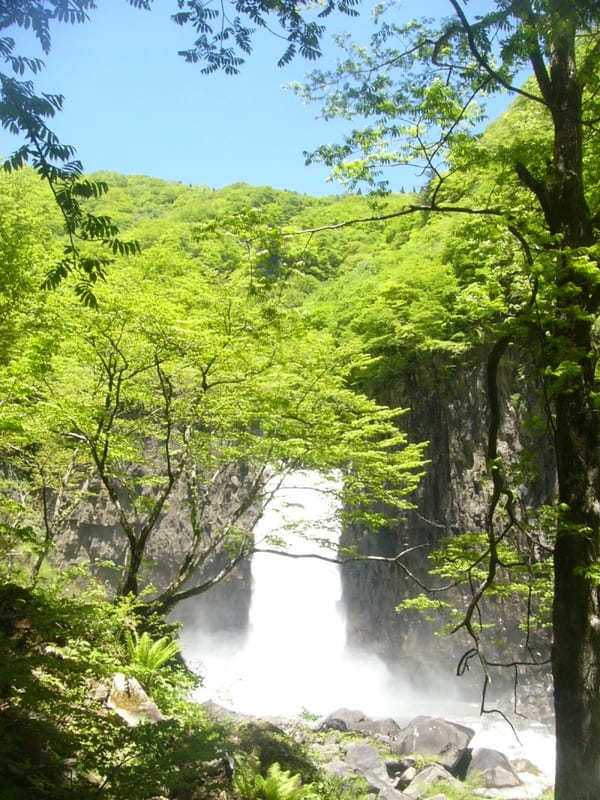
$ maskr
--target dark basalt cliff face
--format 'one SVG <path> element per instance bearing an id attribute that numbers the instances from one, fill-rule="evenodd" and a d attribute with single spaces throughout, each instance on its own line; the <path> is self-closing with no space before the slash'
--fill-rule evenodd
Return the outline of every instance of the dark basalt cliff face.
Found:
<path id="1" fill-rule="evenodd" d="M 437 369 L 434 361 L 417 366 L 385 389 L 380 398 L 389 405 L 409 409 L 401 421 L 412 441 L 428 441 L 427 457 L 430 462 L 413 501 L 417 507 L 375 534 L 355 529 L 344 530 L 341 543 L 356 545 L 361 553 L 392 556 L 407 548 L 419 547 L 402 560 L 412 572 L 429 586 L 446 583 L 443 579 L 427 576 L 428 555 L 442 540 L 462 532 L 484 530 L 491 491 L 491 482 L 486 466 L 489 418 L 484 357 L 480 362 L 454 369 Z M 371 651 L 426 684 L 432 674 L 455 669 L 458 657 L 472 644 L 464 631 L 450 637 L 435 636 L 439 623 L 429 622 L 416 611 L 396 612 L 395 607 L 405 599 L 419 594 L 420 588 L 401 569 L 391 564 L 355 563 L 343 567 L 343 600 L 347 613 L 349 646 Z M 521 491 L 526 506 L 533 506 L 552 499 L 555 483 L 553 461 L 547 432 L 542 425 L 526 424 L 534 413 L 539 421 L 544 418 L 532 381 L 528 380 L 518 353 L 506 359 L 499 374 L 498 386 L 502 417 L 498 448 L 504 463 L 514 463 L 525 446 L 534 454 L 528 488 Z M 516 625 L 515 610 L 509 601 L 495 602 L 491 610 L 495 620 L 505 621 L 507 636 Z M 454 592 L 452 600 L 458 607 L 465 606 L 468 590 Z M 519 394 L 509 394 L 509 387 L 519 386 Z"/>
<path id="2" fill-rule="evenodd" d="M 72 519 L 70 528 L 56 539 L 53 561 L 59 566 L 81 562 L 89 562 L 92 572 L 113 589 L 117 584 L 119 572 L 106 563 L 124 564 L 127 538 L 117 523 L 117 515 L 104 490 L 97 485 L 87 500 L 79 505 Z M 180 604 L 174 616 L 205 630 L 244 633 L 247 627 L 251 592 L 250 562 L 245 559 L 227 577 L 204 593 Z M 140 578 L 140 587 L 151 585 L 158 591 L 165 588 L 176 573 L 190 547 L 192 537 L 184 485 L 177 485 L 150 535 Z M 230 469 L 224 473 L 219 483 L 212 487 L 206 523 L 215 529 L 230 520 L 232 512 L 240 506 L 251 477 L 246 467 L 242 465 L 236 470 Z M 194 585 L 219 572 L 225 564 L 226 554 L 217 551 L 192 578 Z M 258 516 L 258 509 L 250 507 L 236 524 L 251 531 Z"/>

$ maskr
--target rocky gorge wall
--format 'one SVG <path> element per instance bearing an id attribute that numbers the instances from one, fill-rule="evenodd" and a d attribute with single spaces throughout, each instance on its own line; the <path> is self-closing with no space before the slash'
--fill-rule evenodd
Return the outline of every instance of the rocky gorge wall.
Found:
<path id="1" fill-rule="evenodd" d="M 98 485 L 91 487 L 88 498 L 79 504 L 67 529 L 57 537 L 52 558 L 57 566 L 89 561 L 92 572 L 114 589 L 118 579 L 118 571 L 107 563 L 124 564 L 126 552 L 126 537 L 118 523 L 117 514 L 104 489 Z M 173 491 L 150 535 L 140 576 L 140 587 L 151 585 L 157 590 L 164 589 L 177 572 L 192 542 L 186 483 L 180 480 Z M 240 635 L 246 631 L 251 594 L 251 576 L 249 560 L 243 560 L 228 576 L 205 593 L 178 604 L 175 617 L 184 622 L 192 623 L 208 631 L 222 631 Z M 214 530 L 229 521 L 233 512 L 243 503 L 248 484 L 252 482 L 252 476 L 245 464 L 224 471 L 219 481 L 213 485 L 210 497 L 210 506 L 206 514 L 207 525 Z M 193 577 L 199 581 L 218 572 L 225 565 L 226 553 L 216 552 Z M 258 508 L 252 507 L 236 522 L 239 526 L 251 531 L 258 516 Z M 121 500 L 127 506 L 125 497 Z"/>
<path id="2" fill-rule="evenodd" d="M 356 546 L 362 554 L 392 556 L 407 548 L 416 547 L 403 561 L 413 573 L 428 585 L 437 582 L 428 576 L 428 554 L 446 538 L 462 532 L 484 530 L 490 494 L 490 480 L 486 465 L 489 413 L 486 395 L 485 353 L 454 369 L 432 358 L 428 363 L 414 364 L 383 389 L 378 399 L 391 406 L 409 409 L 400 420 L 411 441 L 429 441 L 427 456 L 430 462 L 413 499 L 416 508 L 374 534 L 356 528 L 344 530 L 341 544 Z M 458 659 L 470 644 L 464 632 L 452 637 L 436 637 L 440 620 L 428 621 L 415 611 L 396 612 L 396 605 L 420 592 L 417 585 L 393 565 L 353 562 L 342 569 L 343 603 L 347 621 L 347 640 L 350 647 L 378 655 L 393 669 L 428 687 L 436 674 L 452 675 Z M 534 452 L 533 475 L 523 496 L 527 505 L 533 506 L 552 497 L 554 490 L 554 468 L 546 430 L 525 424 L 533 412 L 541 416 L 540 401 L 520 353 L 505 358 L 499 378 L 499 392 L 503 412 L 499 448 L 506 462 L 514 462 L 525 447 Z M 72 528 L 57 541 L 58 561 L 66 564 L 89 559 L 97 573 L 111 583 L 115 574 L 101 565 L 104 560 L 123 561 L 125 542 L 116 522 L 116 514 L 101 491 L 77 510 Z M 207 592 L 180 605 L 176 611 L 177 619 L 207 632 L 246 633 L 253 585 L 249 562 L 243 562 L 224 581 Z M 143 579 L 161 588 L 176 570 L 191 539 L 182 486 L 171 499 L 151 537 Z M 232 475 L 213 491 L 214 518 L 227 514 L 227 508 L 236 504 L 244 483 L 243 476 Z M 494 603 L 491 613 L 503 624 L 508 638 L 518 626 L 515 609 L 509 600 Z M 468 591 L 455 591 L 452 599 L 459 607 L 468 601 Z M 247 515 L 246 524 L 251 528 L 257 516 L 256 510 Z"/>
<path id="3" fill-rule="evenodd" d="M 416 508 L 374 535 L 358 529 L 345 529 L 341 544 L 357 546 L 363 554 L 392 556 L 409 547 L 419 547 L 403 559 L 408 568 L 429 586 L 444 583 L 443 579 L 427 576 L 428 554 L 445 539 L 462 532 L 485 530 L 492 484 L 486 467 L 489 415 L 486 387 L 485 353 L 470 364 L 450 369 L 431 360 L 401 374 L 380 393 L 379 399 L 389 405 L 409 409 L 401 421 L 411 441 L 428 441 L 428 468 L 413 499 Z M 397 613 L 395 607 L 408 597 L 418 595 L 421 589 L 400 569 L 391 564 L 353 563 L 343 566 L 343 601 L 347 614 L 348 645 L 375 653 L 425 686 L 440 672 L 452 675 L 460 657 L 472 643 L 463 630 L 452 637 L 436 636 L 440 621 L 428 622 L 420 613 L 410 610 Z M 512 352 L 503 361 L 499 374 L 498 389 L 502 412 L 499 448 L 504 463 L 515 463 L 525 447 L 533 454 L 527 487 L 520 487 L 524 505 L 533 507 L 552 498 L 555 487 L 554 466 L 547 429 L 530 421 L 544 418 L 539 397 L 523 354 Z M 508 638 L 518 629 L 517 609 L 509 599 L 493 602 L 489 610 Z M 451 594 L 456 607 L 465 607 L 470 595 L 467 588 Z"/>

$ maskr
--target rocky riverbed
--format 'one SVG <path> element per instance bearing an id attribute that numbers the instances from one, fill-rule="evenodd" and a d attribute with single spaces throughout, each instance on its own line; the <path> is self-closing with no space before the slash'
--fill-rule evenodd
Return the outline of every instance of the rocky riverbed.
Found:
<path id="1" fill-rule="evenodd" d="M 522 756 L 512 758 L 501 750 L 477 744 L 476 731 L 470 727 L 437 717 L 418 716 L 403 728 L 392 719 L 372 719 L 358 710 L 338 709 L 321 720 L 288 720 L 280 718 L 262 719 L 234 713 L 209 702 L 206 707 L 212 716 L 233 722 L 237 730 L 238 745 L 257 756 L 265 769 L 275 761 L 291 771 L 299 770 L 291 754 L 302 751 L 316 765 L 335 777 L 359 781 L 370 796 L 384 800 L 450 800 L 474 797 L 526 799 L 541 797 L 551 782 L 548 763 L 536 763 Z"/>

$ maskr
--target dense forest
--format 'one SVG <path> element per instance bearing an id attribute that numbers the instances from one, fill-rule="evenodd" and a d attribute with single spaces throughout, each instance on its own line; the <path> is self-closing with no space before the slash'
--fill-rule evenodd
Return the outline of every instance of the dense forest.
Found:
<path id="1" fill-rule="evenodd" d="M 362 568 L 389 564 L 398 580 L 413 582 L 397 613 L 424 612 L 447 632 L 466 637 L 457 672 L 478 667 L 484 707 L 492 669 L 532 670 L 551 665 L 557 738 L 557 800 L 596 800 L 600 786 L 600 594 L 598 589 L 600 429 L 597 410 L 598 228 L 598 8 L 588 0 L 498 1 L 472 20 L 460 0 L 449 0 L 451 18 L 402 26 L 378 6 L 378 27 L 368 48 L 340 36 L 341 58 L 334 70 L 315 71 L 297 93 L 323 105 L 323 114 L 357 123 L 341 143 L 319 148 L 307 158 L 325 163 L 352 190 L 365 183 L 372 193 L 320 199 L 239 184 L 220 191 L 110 173 L 85 176 L 72 147 L 60 143 L 47 124 L 63 104 L 60 95 L 38 94 L 23 73 L 37 74 L 43 62 L 17 54 L 13 38 L 1 37 L 1 124 L 26 142 L 7 158 L 0 192 L 2 262 L 0 352 L 2 611 L 2 778 L 6 797 L 343 797 L 367 792 L 282 756 L 257 763 L 227 724 L 210 719 L 188 699 L 196 678 L 185 668 L 168 614 L 184 599 L 206 595 L 258 552 L 285 542 L 255 542 L 252 528 L 285 476 L 301 468 L 335 477 L 344 541 L 331 559 Z M 471 487 L 481 513 L 461 519 L 428 520 L 440 529 L 428 564 L 415 569 L 411 548 L 380 554 L 363 543 L 418 511 L 437 456 L 416 420 L 426 399 L 464 383 L 484 439 Z M 192 0 L 173 19 L 199 36 L 183 58 L 234 74 L 252 50 L 252 24 L 265 27 L 274 13 L 286 41 L 282 65 L 297 54 L 316 60 L 324 27 L 288 0 L 235 8 L 237 17 Z M 30 4 L 24 0 L 2 8 L 0 29 L 29 27 L 47 54 L 54 22 L 86 22 L 89 0 Z M 63 538 L 102 506 L 114 520 L 112 549 L 87 563 L 64 561 Z M 159 572 L 153 544 L 157 527 L 176 502 L 183 544 Z M 417 196 L 390 193 L 385 170 L 418 161 L 428 179 Z M 145 725 L 122 725 L 117 695 L 130 696 L 134 679 L 145 689 Z M 509 112 L 482 131 L 485 100 L 501 90 L 517 96 Z M 353 1 L 326 4 L 318 20 L 335 11 L 353 15 Z M 232 751 L 239 768 L 215 768 Z"/>
<path id="2" fill-rule="evenodd" d="M 155 787 L 184 782 L 179 765 L 220 752 L 225 735 L 184 700 L 195 679 L 177 659 L 176 635 L 163 620 L 181 599 L 207 592 L 259 548 L 274 544 L 253 541 L 252 526 L 274 492 L 273 480 L 302 467 L 343 475 L 341 524 L 369 536 L 413 504 L 415 487 L 428 468 L 427 442 L 409 441 L 410 410 L 380 405 L 392 387 L 425 363 L 441 380 L 466 364 L 481 365 L 496 335 L 498 322 L 526 285 L 513 265 L 515 245 L 506 237 L 505 271 L 492 269 L 475 247 L 492 252 L 503 233 L 469 220 L 423 214 L 334 228 L 340 222 L 390 214 L 419 197 L 392 195 L 376 202 L 355 194 L 321 199 L 241 184 L 217 191 L 145 177 L 100 173 L 89 179 L 107 183 L 111 190 L 88 205 L 93 214 L 111 216 L 123 235 L 140 243 L 140 253 L 115 258 L 107 281 L 96 286 L 97 308 L 82 305 L 68 282 L 53 290 L 39 288 L 64 248 L 60 215 L 45 184 L 29 169 L 2 176 L 3 312 L 2 373 L 3 540 L 4 696 L 11 709 L 4 732 L 6 786 L 15 783 L 14 798 L 33 785 L 41 797 L 99 792 L 90 776 L 102 772 L 104 794 L 146 797 Z M 520 591 L 527 602 L 515 610 L 514 626 L 527 619 L 528 636 L 549 624 L 550 564 L 551 506 L 520 511 L 519 530 L 503 537 L 501 559 L 515 564 L 488 589 L 491 596 Z M 137 677 L 171 720 L 169 731 L 127 730 L 90 701 L 91 689 L 117 672 Z M 81 521 L 80 508 L 111 508 L 116 543 L 111 556 L 65 566 L 60 539 Z M 434 554 L 431 569 L 457 585 L 483 579 L 488 556 L 485 531 L 463 531 L 452 540 L 454 558 Z M 152 532 L 175 501 L 183 537 L 180 560 L 165 577 L 152 550 Z M 414 600 L 405 606 L 437 611 L 438 626 L 459 624 L 464 611 L 438 596 L 420 595 L 420 585 L 400 574 Z M 507 463 L 516 487 L 533 464 L 529 453 L 512 453 Z M 70 786 L 63 785 L 57 771 L 66 757 L 78 761 Z M 519 105 L 485 135 L 505 139 Z M 350 563 L 363 557 L 349 546 L 331 555 Z M 476 635 L 495 641 L 487 619 Z M 123 748 L 132 753 L 129 766 L 121 764 Z M 340 796 L 336 785 L 317 796 Z M 521 373 L 536 370 L 534 361 L 521 365 Z M 139 646 L 145 636 L 154 656 Z M 224 491 L 235 479 L 238 492 Z"/>

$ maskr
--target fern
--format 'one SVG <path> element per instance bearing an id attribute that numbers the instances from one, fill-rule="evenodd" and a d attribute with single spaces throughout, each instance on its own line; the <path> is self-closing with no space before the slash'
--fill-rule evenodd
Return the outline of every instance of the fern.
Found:
<path id="1" fill-rule="evenodd" d="M 264 800 L 299 800 L 303 794 L 303 790 L 300 784 L 300 777 L 282 769 L 278 763 L 274 763 L 269 767 L 266 778 L 262 779 L 262 789 Z"/>
<path id="2" fill-rule="evenodd" d="M 268 769 L 266 778 L 254 771 L 251 765 L 238 766 L 234 779 L 235 786 L 243 800 L 309 800 L 313 795 L 307 795 L 305 788 L 301 786 L 301 779 L 299 775 L 293 775 L 288 771 L 282 769 L 278 763 L 274 763 Z"/>
<path id="3" fill-rule="evenodd" d="M 140 674 L 147 684 L 150 684 L 154 675 L 161 667 L 178 653 L 180 648 L 178 643 L 166 636 L 154 641 L 146 631 L 141 636 L 135 631 L 125 630 L 125 641 L 129 656 L 131 668 Z"/>

